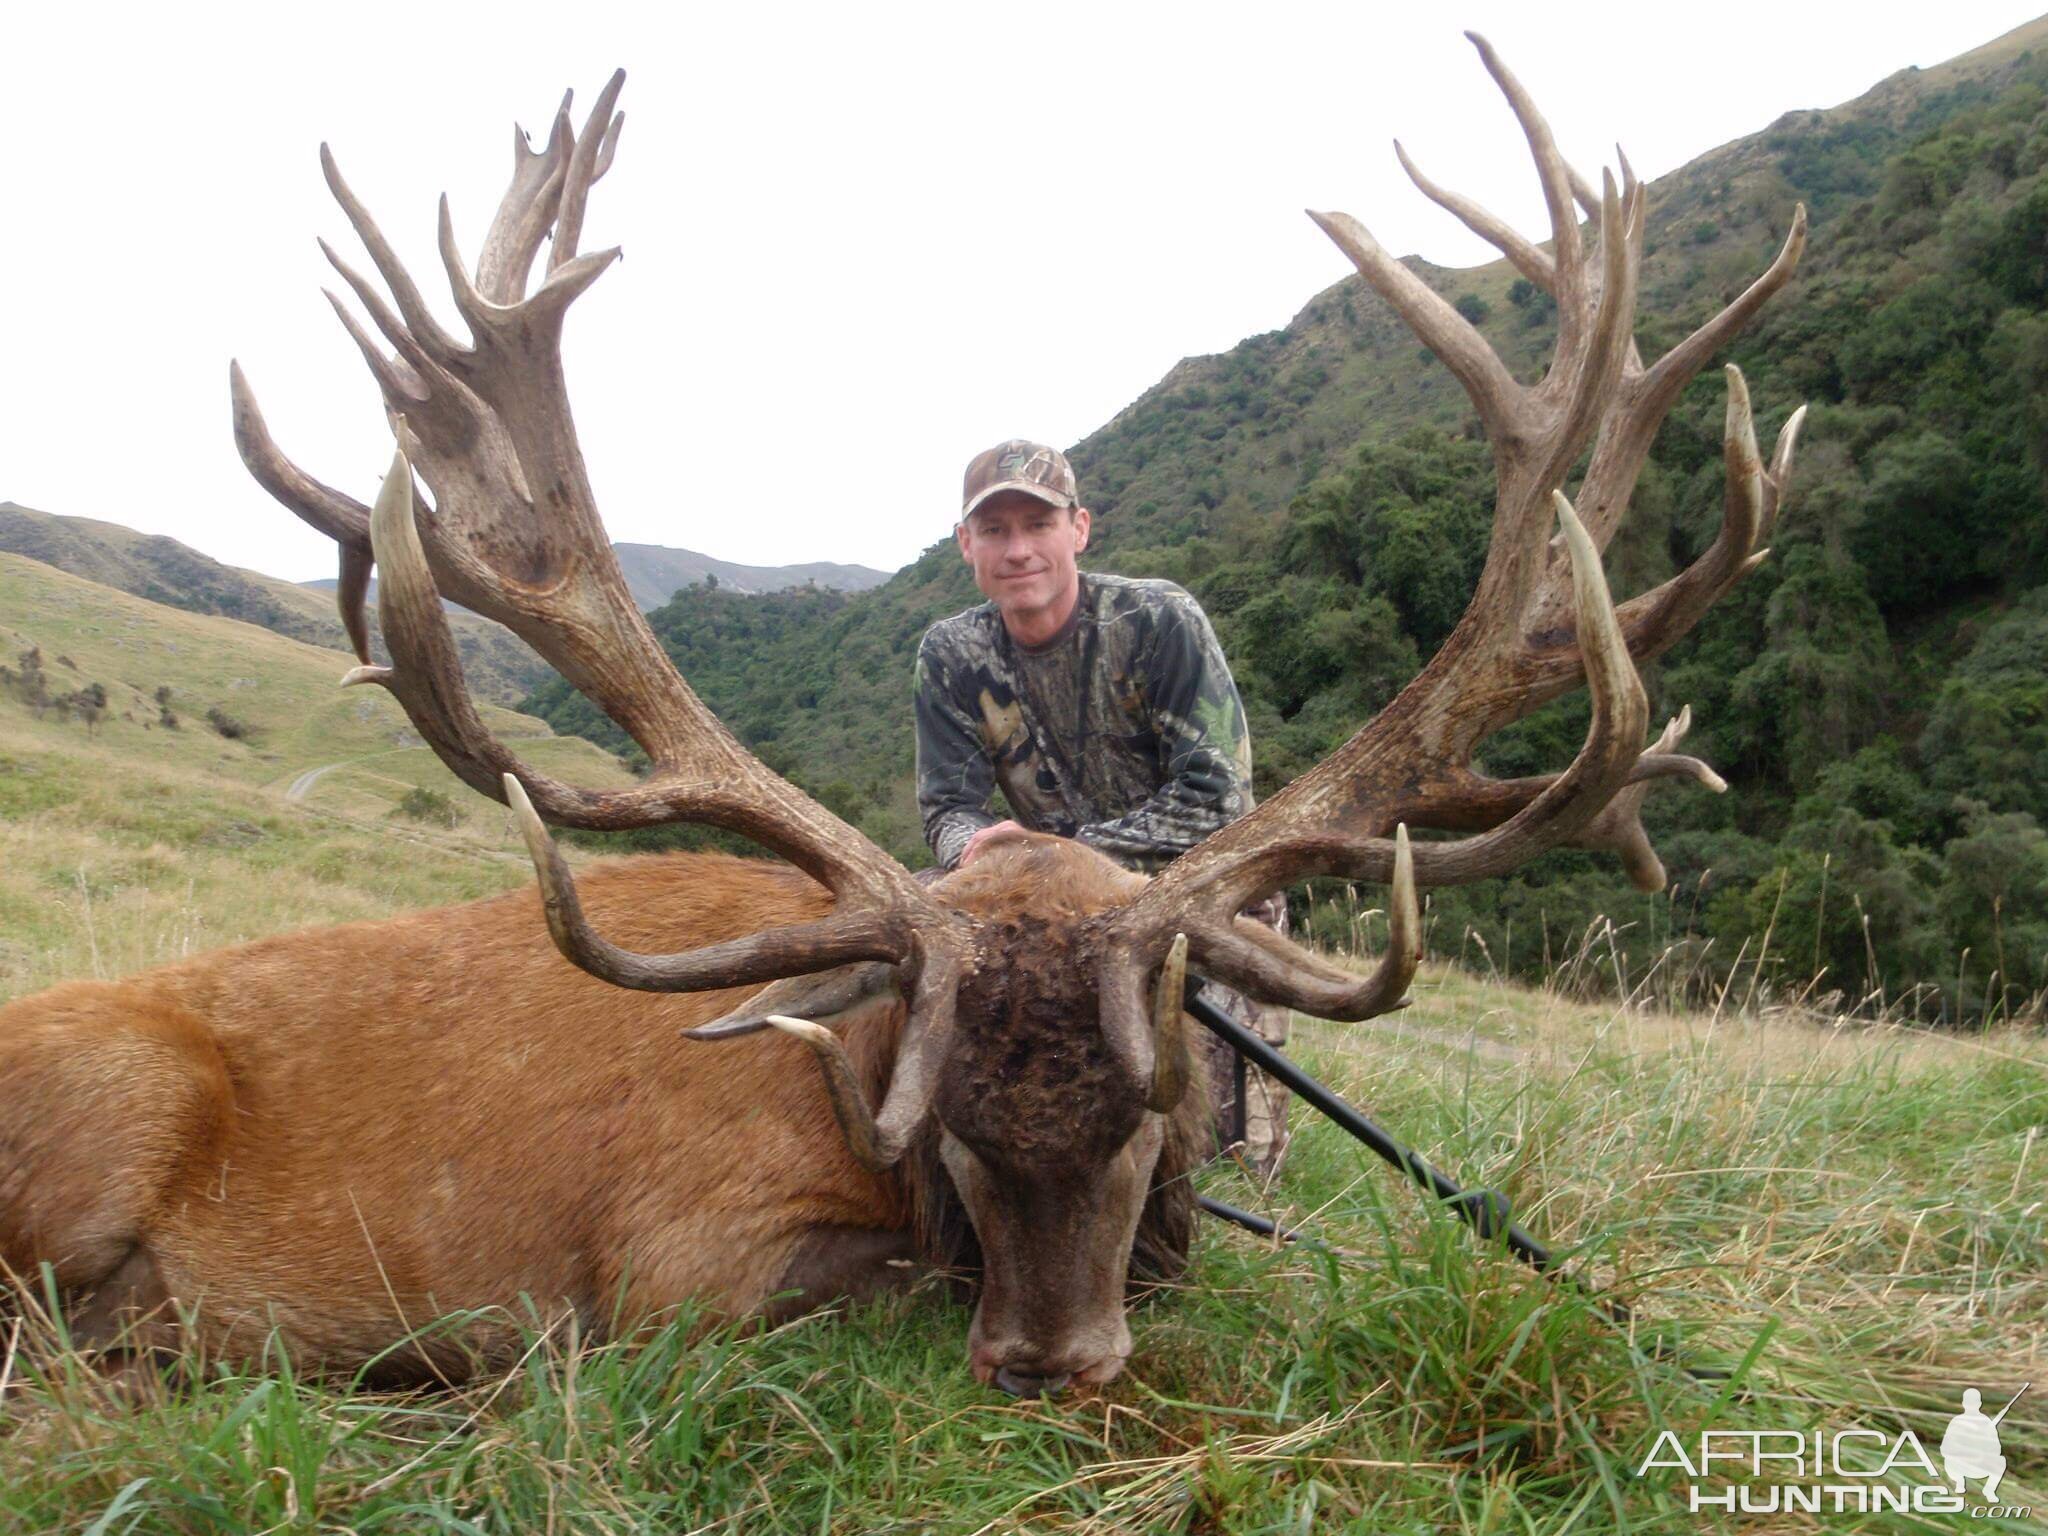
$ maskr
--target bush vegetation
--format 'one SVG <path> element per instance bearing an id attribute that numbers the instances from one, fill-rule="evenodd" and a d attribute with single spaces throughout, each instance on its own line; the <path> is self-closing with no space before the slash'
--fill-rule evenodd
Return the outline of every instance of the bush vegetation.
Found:
<path id="1" fill-rule="evenodd" d="M 388 814 L 391 818 L 403 818 L 452 829 L 466 819 L 466 811 L 447 795 L 430 788 L 416 786 L 407 790 Z"/>

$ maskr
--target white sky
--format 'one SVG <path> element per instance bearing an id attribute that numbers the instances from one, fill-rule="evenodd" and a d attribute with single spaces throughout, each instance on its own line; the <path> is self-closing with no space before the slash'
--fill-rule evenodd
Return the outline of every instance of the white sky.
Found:
<path id="1" fill-rule="evenodd" d="M 231 447 L 226 362 L 239 357 L 281 445 L 313 474 L 366 496 L 391 451 L 373 384 L 317 291 L 338 284 L 313 244 L 317 232 L 369 270 L 317 170 L 323 137 L 431 299 L 446 294 L 433 241 L 436 194 L 450 192 L 460 240 L 472 259 L 509 172 L 508 124 L 543 135 L 562 88 L 575 86 L 580 116 L 614 66 L 628 68 L 622 153 L 594 195 L 583 247 L 622 243 L 627 255 L 571 312 L 566 353 L 582 441 L 611 535 L 760 565 L 829 558 L 895 569 L 948 530 L 965 459 L 1011 434 L 1071 445 L 1187 356 L 1278 327 L 1348 266 L 1300 211 L 1313 205 L 1357 214 L 1390 249 L 1468 265 L 1492 254 L 1407 185 L 1389 147 L 1397 132 L 1427 172 L 1538 233 L 1541 202 L 1515 127 L 1459 28 L 1485 31 L 1544 106 L 1568 154 L 1594 174 L 1615 138 L 1654 177 L 1793 108 L 1835 105 L 1905 65 L 1939 63 L 2030 19 L 2041 0 L 1862 6 L 1729 0 L 1698 6 L 1472 0 L 1455 7 L 1370 4 L 692 7 L 344 3 L 337 5 L 16 6 L 0 47 L 0 498 L 171 535 L 219 559 L 297 580 L 333 574 L 330 546 L 250 482 Z"/>

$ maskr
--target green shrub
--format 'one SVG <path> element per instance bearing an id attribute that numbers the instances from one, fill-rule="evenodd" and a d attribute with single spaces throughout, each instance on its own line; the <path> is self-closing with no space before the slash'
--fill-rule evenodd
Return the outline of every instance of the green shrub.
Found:
<path id="1" fill-rule="evenodd" d="M 417 786 L 408 790 L 388 815 L 393 818 L 401 817 L 446 828 L 453 828 L 466 819 L 466 813 L 447 796 L 439 791 Z"/>

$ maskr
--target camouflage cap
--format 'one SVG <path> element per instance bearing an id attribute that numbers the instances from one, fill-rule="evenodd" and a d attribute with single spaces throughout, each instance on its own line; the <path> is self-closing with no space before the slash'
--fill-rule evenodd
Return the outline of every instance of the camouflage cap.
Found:
<path id="1" fill-rule="evenodd" d="M 1049 446 L 1024 440 L 1009 440 L 976 456 L 967 467 L 963 484 L 962 521 L 991 496 L 1007 491 L 1021 491 L 1057 507 L 1070 508 L 1079 505 L 1076 478 L 1064 454 Z"/>

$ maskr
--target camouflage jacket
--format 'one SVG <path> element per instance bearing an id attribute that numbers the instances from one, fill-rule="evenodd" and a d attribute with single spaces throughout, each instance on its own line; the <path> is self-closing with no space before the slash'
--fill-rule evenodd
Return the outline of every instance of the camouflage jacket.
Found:
<path id="1" fill-rule="evenodd" d="M 1242 704 L 1210 623 L 1193 597 L 1171 582 L 1084 573 L 1074 614 L 1060 634 L 1041 647 L 1025 648 L 1011 639 L 994 604 L 984 604 L 934 624 L 922 638 L 915 670 L 918 794 L 926 839 L 942 867 L 954 867 L 972 833 L 996 822 L 990 799 L 999 786 L 1016 820 L 1030 828 L 1080 839 L 1133 869 L 1154 871 L 1252 807 L 1249 739 Z"/>

